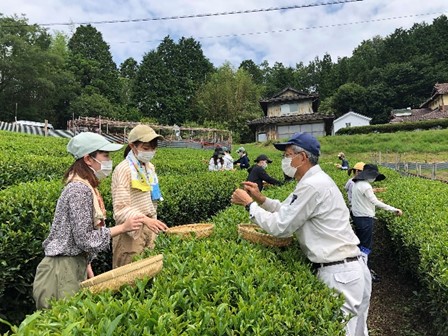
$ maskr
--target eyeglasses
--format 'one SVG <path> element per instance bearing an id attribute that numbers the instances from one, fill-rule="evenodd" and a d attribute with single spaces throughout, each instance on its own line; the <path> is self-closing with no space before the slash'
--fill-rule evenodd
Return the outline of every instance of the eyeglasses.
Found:
<path id="1" fill-rule="evenodd" d="M 284 153 L 282 156 L 282 158 L 293 158 L 297 156 L 301 153 L 305 153 L 305 151 L 301 151 L 296 153 L 290 154 Z"/>

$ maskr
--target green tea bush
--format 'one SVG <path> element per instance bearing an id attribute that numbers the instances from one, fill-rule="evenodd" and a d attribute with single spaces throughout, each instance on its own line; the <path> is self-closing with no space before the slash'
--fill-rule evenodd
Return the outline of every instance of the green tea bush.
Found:
<path id="1" fill-rule="evenodd" d="M 373 183 L 377 186 L 387 187 L 387 191 L 382 193 L 380 197 L 385 202 L 403 210 L 403 217 L 397 217 L 390 213 L 382 210 L 377 210 L 377 217 L 381 220 L 385 221 L 390 232 L 401 268 L 411 276 L 418 280 L 423 289 L 419 293 L 422 309 L 429 313 L 434 319 L 433 325 L 438 335 L 448 335 L 448 329 L 448 278 L 448 216 L 445 210 L 448 199 L 448 184 L 414 177 L 403 177 L 398 173 L 386 168 L 379 168 L 386 175 L 387 179 L 379 183 Z M 334 170 L 328 171 L 342 189 L 348 178 L 347 173 Z"/>
<path id="2" fill-rule="evenodd" d="M 29 316 L 18 326 L 12 327 L 12 334 L 48 335 L 57 334 L 82 335 L 86 334 L 235 335 L 249 334 L 264 335 L 343 335 L 343 318 L 340 311 L 342 299 L 327 288 L 311 274 L 307 261 L 296 244 L 282 249 L 265 247 L 248 242 L 238 237 L 236 226 L 249 220 L 244 208 L 229 205 L 231 193 L 247 176 L 247 171 L 221 172 L 207 172 L 209 155 L 200 150 L 160 149 L 154 159 L 165 199 L 158 208 L 158 216 L 170 226 L 207 221 L 215 222 L 215 233 L 208 239 L 184 240 L 160 234 L 154 251 L 146 251 L 145 255 L 164 253 L 164 270 L 153 280 L 139 282 L 137 288 L 125 287 L 119 292 L 93 295 L 84 290 L 71 298 L 57 302 L 51 310 L 37 312 Z M 0 282 L 1 318 L 17 324 L 32 311 L 31 286 L 37 264 L 43 255 L 41 244 L 48 232 L 56 202 L 62 187 L 62 172 L 70 163 L 65 151 L 66 139 L 33 138 L 32 147 L 26 135 L 17 137 L 7 134 L 8 145 L 0 142 L 3 151 L 14 146 L 14 153 L 9 153 L 17 163 L 23 164 L 27 155 L 33 158 L 48 156 L 48 162 L 35 165 L 36 173 L 27 172 L 28 176 L 12 175 L 3 179 L 10 182 L 0 193 L 0 263 L 2 267 Z M 422 287 L 421 294 L 422 307 L 432 314 L 438 335 L 446 335 L 448 331 L 448 248 L 448 220 L 445 209 L 448 199 L 448 185 L 433 181 L 402 177 L 397 173 L 381 168 L 388 178 L 379 184 L 388 188 L 381 196 L 385 202 L 402 209 L 405 214 L 400 218 L 378 209 L 377 216 L 387 223 L 401 267 L 418 279 Z M 263 152 L 275 160 L 268 168 L 269 174 L 281 180 L 280 157 L 278 150 L 257 145 L 247 145 L 251 161 Z M 322 162 L 322 166 L 342 189 L 348 178 L 347 173 L 334 169 L 332 162 Z M 291 183 L 279 188 L 268 188 L 264 191 L 271 197 L 283 199 L 296 185 Z M 112 214 L 110 180 L 105 180 L 100 187 L 110 218 Z M 105 271 L 110 267 L 110 251 L 101 255 L 95 266 L 96 274 Z M 122 158 L 122 151 L 112 154 L 116 165 Z M 16 167 L 4 164 L 0 174 Z M 44 173 L 58 170 L 59 174 L 48 177 Z M 347 146 L 358 141 L 347 136 Z M 19 182 L 47 179 L 51 181 Z M 51 155 L 52 143 L 56 154 Z M 385 139 L 383 134 L 373 137 Z M 388 141 L 396 141 L 393 134 Z M 324 137 L 323 143 L 331 141 Z"/>
<path id="3" fill-rule="evenodd" d="M 177 237 L 159 235 L 154 252 L 147 251 L 146 256 L 164 253 L 164 268 L 152 281 L 139 281 L 136 288 L 125 286 L 117 293 L 105 292 L 95 296 L 85 290 L 68 299 L 56 302 L 51 310 L 38 312 L 30 316 L 18 327 L 13 328 L 13 334 L 36 334 L 49 335 L 56 333 L 79 335 L 89 334 L 130 335 L 158 334 L 163 335 L 344 335 L 344 324 L 341 310 L 342 298 L 329 289 L 313 275 L 307 262 L 296 243 L 286 248 L 271 248 L 255 244 L 238 237 L 237 224 L 248 222 L 248 214 L 243 208 L 232 206 L 212 219 L 216 229 L 210 238 L 181 240 Z M 284 188 L 283 192 L 277 192 L 283 196 L 290 191 Z"/>
<path id="4" fill-rule="evenodd" d="M 0 276 L 0 301 L 5 302 L 0 309 L 0 316 L 17 324 L 28 313 L 34 309 L 34 303 L 32 297 L 32 284 L 36 268 L 43 256 L 42 242 L 46 238 L 52 221 L 57 199 L 63 187 L 62 180 L 56 181 L 36 181 L 13 186 L 0 191 L 0 235 L 2 242 L 0 249 L 0 263 L 4 269 Z M 171 226 L 205 221 L 221 210 L 229 206 L 231 193 L 235 187 L 245 176 L 243 172 L 205 172 L 201 174 L 197 173 L 190 175 L 160 177 L 161 188 L 165 199 L 158 208 L 158 217 Z M 108 215 L 108 225 L 114 225 L 113 217 L 113 211 L 109 177 L 100 184 L 100 191 L 103 196 Z M 94 271 L 97 275 L 111 269 L 111 250 L 99 254 L 97 259 L 92 263 Z M 47 162 L 58 161 L 61 159 L 49 157 Z"/>
<path id="5" fill-rule="evenodd" d="M 74 159 L 69 157 L 57 157 L 28 154 L 25 155 L 25 152 L 13 152 L 8 150 L 2 152 L 0 155 L 0 190 L 9 186 L 25 182 L 40 180 L 46 180 L 61 179 L 65 171 L 74 161 Z"/>
<path id="6" fill-rule="evenodd" d="M 56 181 L 52 182 L 43 182 L 25 183 L 0 191 L 0 237 L 1 241 L 0 248 L 0 263 L 1 267 L 0 280 L 0 300 L 2 304 L 0 308 L 0 315 L 11 321 L 17 321 L 24 318 L 25 313 L 29 313 L 34 305 L 31 295 L 31 288 L 37 265 L 43 256 L 42 241 L 46 238 L 53 216 L 56 201 L 62 188 L 62 182 Z"/>

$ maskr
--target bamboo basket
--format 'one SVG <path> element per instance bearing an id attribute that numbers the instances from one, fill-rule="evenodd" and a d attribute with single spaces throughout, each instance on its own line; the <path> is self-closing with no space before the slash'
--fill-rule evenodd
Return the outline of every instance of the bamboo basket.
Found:
<path id="1" fill-rule="evenodd" d="M 122 286 L 126 284 L 134 285 L 137 279 L 148 278 L 152 278 L 162 270 L 163 264 L 163 255 L 160 254 L 155 256 L 149 257 L 114 269 L 84 281 L 80 283 L 81 288 L 86 288 L 95 294 L 105 290 L 117 291 Z"/>
<path id="2" fill-rule="evenodd" d="M 383 192 L 387 191 L 387 187 L 374 187 L 373 190 L 375 192 Z"/>
<path id="3" fill-rule="evenodd" d="M 198 224 L 193 224 L 181 225 L 168 228 L 165 233 L 169 235 L 176 235 L 182 238 L 190 238 L 194 237 L 198 238 L 202 238 L 210 236 L 213 232 L 214 224 L 210 223 L 196 223 Z"/>
<path id="4" fill-rule="evenodd" d="M 261 232 L 262 230 L 258 225 L 250 224 L 239 224 L 238 227 L 238 231 L 241 237 L 252 242 L 265 245 L 265 246 L 269 246 L 282 247 L 287 246 L 291 244 L 293 239 L 292 237 L 283 238 L 279 238 L 274 236 L 267 233 Z"/>

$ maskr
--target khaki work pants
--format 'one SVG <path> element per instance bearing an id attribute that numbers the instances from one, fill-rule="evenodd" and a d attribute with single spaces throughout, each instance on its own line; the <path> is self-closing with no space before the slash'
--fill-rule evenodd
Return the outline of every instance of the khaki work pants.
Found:
<path id="1" fill-rule="evenodd" d="M 73 295 L 80 289 L 80 282 L 86 280 L 87 276 L 87 260 L 85 256 L 81 255 L 77 256 L 65 256 L 45 257 L 38 265 L 33 285 L 33 297 L 36 303 L 36 309 L 51 308 L 48 301 L 53 298 L 58 299 Z"/>
<path id="2" fill-rule="evenodd" d="M 143 225 L 141 229 L 136 232 L 137 238 L 135 239 L 126 233 L 113 237 L 112 247 L 113 249 L 113 269 L 122 266 L 126 265 L 132 262 L 134 257 L 135 256 L 143 252 L 144 249 L 147 248 L 153 249 L 155 245 L 155 240 L 157 235 L 150 230 L 146 225 Z"/>

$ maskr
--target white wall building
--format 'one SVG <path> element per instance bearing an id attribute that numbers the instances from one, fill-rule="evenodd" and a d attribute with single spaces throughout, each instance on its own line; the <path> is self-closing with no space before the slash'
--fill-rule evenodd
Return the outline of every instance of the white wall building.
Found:
<path id="1" fill-rule="evenodd" d="M 333 124 L 333 128 L 332 135 L 334 135 L 339 129 L 348 127 L 365 126 L 371 125 L 370 124 L 371 118 L 365 116 L 354 112 L 353 111 L 349 111 L 349 112 L 334 120 Z"/>

